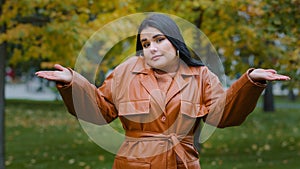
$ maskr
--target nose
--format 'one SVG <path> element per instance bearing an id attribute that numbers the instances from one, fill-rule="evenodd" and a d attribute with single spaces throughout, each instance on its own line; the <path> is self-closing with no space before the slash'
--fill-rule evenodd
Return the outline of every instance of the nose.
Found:
<path id="1" fill-rule="evenodd" d="M 158 49 L 156 44 L 152 43 L 150 45 L 150 50 L 152 53 L 157 52 Z"/>

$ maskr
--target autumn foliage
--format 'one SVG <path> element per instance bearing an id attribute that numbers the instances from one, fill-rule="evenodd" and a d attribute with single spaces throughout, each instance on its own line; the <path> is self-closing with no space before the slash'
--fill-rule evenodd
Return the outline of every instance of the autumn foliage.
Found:
<path id="1" fill-rule="evenodd" d="M 274 68 L 285 74 L 289 75 L 293 77 L 291 84 L 296 87 L 299 82 L 300 52 L 299 48 L 300 44 L 300 31 L 299 27 L 300 23 L 300 2 L 295 0 L 267 0 L 263 1 L 243 0 L 233 0 L 169 1 L 148 1 L 128 0 L 124 1 L 116 0 L 105 1 L 87 0 L 70 0 L 66 1 L 58 0 L 8 0 L 2 7 L 3 14 L 0 17 L 0 25 L 6 25 L 6 32 L 0 35 L 0 43 L 8 41 L 9 63 L 15 65 L 33 62 L 39 64 L 43 62 L 56 62 L 68 66 L 73 67 L 82 48 L 90 37 L 98 30 L 110 22 L 127 15 L 143 12 L 150 12 L 154 11 L 166 13 L 178 16 L 194 24 L 203 31 L 213 44 L 222 60 L 225 67 L 226 74 L 231 75 L 235 75 L 239 72 L 243 72 L 250 67 L 265 67 Z M 132 38 L 123 41 L 113 47 L 115 50 L 110 51 L 108 58 L 115 57 L 120 53 L 125 52 L 131 53 L 134 48 L 134 41 Z M 106 71 L 121 60 L 115 59 L 111 59 L 101 66 Z M 128 43 L 132 44 L 133 48 L 128 49 L 124 49 L 124 43 Z M 113 31 L 111 34 L 107 34 L 107 42 L 113 35 Z"/>

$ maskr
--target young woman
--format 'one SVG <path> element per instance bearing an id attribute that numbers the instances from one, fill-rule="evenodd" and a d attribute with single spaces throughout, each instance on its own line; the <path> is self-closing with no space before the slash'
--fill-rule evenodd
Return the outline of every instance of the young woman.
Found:
<path id="1" fill-rule="evenodd" d="M 109 123 L 119 117 L 127 136 L 115 159 L 113 169 L 148 169 L 152 168 L 169 169 L 183 168 L 196 169 L 200 168 L 198 153 L 193 144 L 193 138 L 196 130 L 201 120 L 216 126 L 221 127 L 240 125 L 253 110 L 259 97 L 266 86 L 266 81 L 289 80 L 287 76 L 276 74 L 276 70 L 266 69 L 250 69 L 227 90 L 225 91 L 218 79 L 208 68 L 199 61 L 192 58 L 178 27 L 172 19 L 162 14 L 152 14 L 143 21 L 138 30 L 136 46 L 136 56 L 130 58 L 118 66 L 114 70 L 104 82 L 101 87 L 97 88 L 78 73 L 60 65 L 55 65 L 56 71 L 42 71 L 36 72 L 37 76 L 57 82 L 57 86 L 70 113 L 85 121 L 100 125 Z"/>

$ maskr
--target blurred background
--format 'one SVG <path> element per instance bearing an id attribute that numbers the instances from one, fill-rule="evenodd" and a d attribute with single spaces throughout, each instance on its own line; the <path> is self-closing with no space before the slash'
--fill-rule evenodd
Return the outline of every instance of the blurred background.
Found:
<path id="1" fill-rule="evenodd" d="M 88 39 L 98 30 L 113 21 L 127 15 L 145 12 L 161 12 L 177 16 L 191 22 L 205 34 L 212 44 L 221 59 L 227 79 L 227 86 L 231 83 L 250 67 L 272 68 L 283 74 L 290 76 L 292 80 L 285 82 L 270 83 L 260 99 L 257 108 L 246 124 L 237 129 L 233 129 L 217 131 L 218 135 L 202 145 L 200 162 L 204 168 L 275 168 L 295 168 L 300 165 L 296 159 L 300 159 L 300 138 L 299 134 L 300 108 L 299 93 L 300 85 L 300 0 L 187 0 L 183 1 L 151 0 L 140 1 L 136 0 L 112 0 L 108 1 L 100 0 L 0 0 L 0 94 L 1 152 L 0 168 L 54 168 L 58 166 L 65 168 L 111 168 L 113 156 L 95 145 L 84 134 L 74 119 L 67 114 L 54 83 L 37 78 L 34 74 L 37 70 L 46 69 L 52 69 L 54 63 L 58 63 L 71 68 L 75 67 L 77 57 Z M 85 51 L 87 55 L 97 58 L 103 59 L 94 78 L 95 85 L 100 86 L 107 73 L 135 50 L 135 37 L 129 37 L 110 47 L 108 52 L 103 55 L 103 41 L 96 41 Z M 189 38 L 193 38 L 197 42 L 198 34 L 190 34 Z M 113 32 L 107 35 L 107 42 L 113 36 Z M 87 70 L 83 70 L 83 74 L 88 77 L 84 72 L 89 72 L 89 66 L 85 66 Z M 122 130 L 117 121 L 115 127 Z M 241 147 L 236 146 L 241 143 Z"/>

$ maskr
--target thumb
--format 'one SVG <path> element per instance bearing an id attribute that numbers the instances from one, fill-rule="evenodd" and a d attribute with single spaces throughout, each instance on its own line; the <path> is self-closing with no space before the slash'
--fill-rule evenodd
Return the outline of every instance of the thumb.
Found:
<path id="1" fill-rule="evenodd" d="M 62 71 L 66 68 L 64 67 L 59 64 L 55 64 L 54 67 L 54 68 L 59 70 Z"/>
<path id="2" fill-rule="evenodd" d="M 264 71 L 269 72 L 273 74 L 276 74 L 278 72 L 276 70 L 272 69 L 267 69 Z"/>

